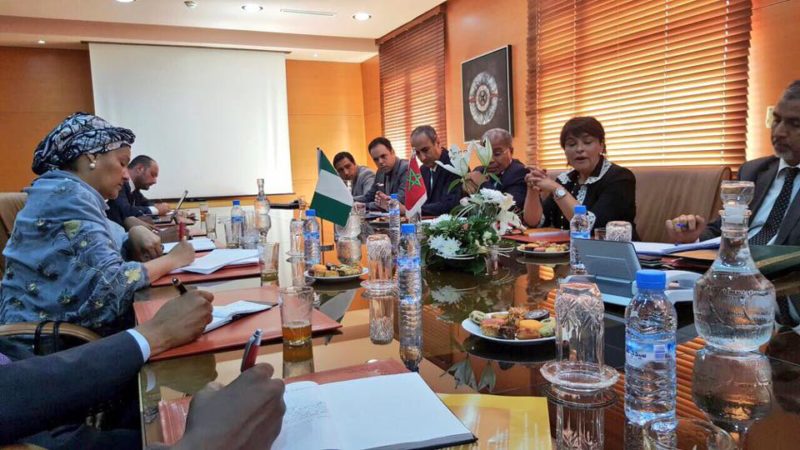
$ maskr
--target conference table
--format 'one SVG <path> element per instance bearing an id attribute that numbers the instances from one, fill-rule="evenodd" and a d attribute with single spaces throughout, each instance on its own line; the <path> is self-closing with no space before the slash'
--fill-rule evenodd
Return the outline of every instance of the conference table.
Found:
<path id="1" fill-rule="evenodd" d="M 541 365 L 555 358 L 555 346 L 552 342 L 522 346 L 507 346 L 472 336 L 460 326 L 472 310 L 497 311 L 516 305 L 553 311 L 556 283 L 568 273 L 567 259 L 532 259 L 515 253 L 500 257 L 500 272 L 493 276 L 476 276 L 452 270 L 435 271 L 424 269 L 423 354 L 418 373 L 436 394 L 487 394 L 510 397 L 527 396 L 546 397 L 548 384 L 539 372 Z M 746 361 L 715 353 L 702 357 L 704 344 L 694 328 L 691 303 L 677 304 L 678 318 L 677 376 L 678 380 L 677 415 L 686 417 L 711 420 L 730 433 L 742 448 L 797 448 L 800 434 L 800 336 L 791 330 L 778 333 L 764 349 L 765 356 L 754 356 Z M 398 336 L 388 345 L 371 344 L 369 333 L 369 306 L 359 282 L 331 283 L 314 283 L 320 310 L 343 325 L 336 333 L 313 337 L 311 346 L 301 352 L 279 342 L 262 345 L 258 361 L 275 366 L 275 376 L 297 376 L 386 361 L 400 362 Z M 241 349 L 146 363 L 140 373 L 140 402 L 145 445 L 163 441 L 158 402 L 169 401 L 193 394 L 213 380 L 226 384 L 238 376 L 242 353 Z M 623 376 L 612 388 L 611 404 L 604 406 L 577 406 L 548 398 L 549 433 L 554 448 L 642 448 L 642 428 L 625 421 Z M 533 416 L 475 405 L 460 416 L 480 440 L 472 448 L 498 449 L 527 448 L 537 430 Z M 624 365 L 624 309 L 618 306 L 605 305 L 605 363 L 623 372 Z M 259 287 L 259 277 L 198 285 L 213 292 Z M 789 273 L 774 281 L 784 293 L 796 292 L 799 273 Z M 139 292 L 137 301 L 174 296 L 174 289 L 162 287 Z M 277 288 L 264 286 L 265 298 L 277 298 Z M 326 252 L 326 258 L 335 258 L 334 252 Z"/>

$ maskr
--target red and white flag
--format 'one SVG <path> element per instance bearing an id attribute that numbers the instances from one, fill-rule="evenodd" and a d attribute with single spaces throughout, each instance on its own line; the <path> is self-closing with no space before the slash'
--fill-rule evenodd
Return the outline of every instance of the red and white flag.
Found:
<path id="1" fill-rule="evenodd" d="M 407 211 L 406 214 L 409 217 L 419 214 L 421 216 L 421 206 L 427 202 L 427 192 L 422 177 L 419 165 L 416 157 L 412 156 L 410 161 L 406 186 L 405 205 Z"/>

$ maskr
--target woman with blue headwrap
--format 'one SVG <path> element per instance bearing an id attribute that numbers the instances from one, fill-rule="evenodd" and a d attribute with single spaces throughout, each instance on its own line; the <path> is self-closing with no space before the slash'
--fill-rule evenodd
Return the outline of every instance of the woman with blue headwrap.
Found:
<path id="1" fill-rule="evenodd" d="M 121 188 L 135 137 L 130 130 L 114 126 L 99 117 L 84 113 L 75 113 L 63 121 L 42 140 L 34 154 L 33 171 L 40 176 L 25 190 L 28 196 L 25 206 L 17 216 L 12 234 L 3 252 L 6 260 L 6 269 L 0 288 L 0 324 L 28 321 L 59 320 L 84 326 L 105 334 L 117 331 L 125 326 L 124 320 L 129 319 L 134 290 L 149 286 L 150 280 L 159 278 L 174 269 L 191 263 L 195 253 L 188 243 L 183 242 L 167 255 L 160 256 L 160 241 L 151 231 L 142 226 L 134 227 L 127 233 L 106 217 L 106 200 L 115 198 Z M 127 256 L 136 256 L 145 262 L 130 261 Z"/>

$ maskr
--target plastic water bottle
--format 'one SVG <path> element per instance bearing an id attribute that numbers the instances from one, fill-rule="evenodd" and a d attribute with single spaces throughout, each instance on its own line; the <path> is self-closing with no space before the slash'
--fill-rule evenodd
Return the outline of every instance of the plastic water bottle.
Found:
<path id="1" fill-rule="evenodd" d="M 585 204 L 574 206 L 574 213 L 570 223 L 570 274 L 577 275 L 586 274 L 586 270 L 584 265 L 580 260 L 576 246 L 574 244 L 575 239 L 590 239 L 591 225 Z"/>
<path id="2" fill-rule="evenodd" d="M 390 194 L 390 199 L 388 204 L 389 224 L 389 234 L 394 255 L 397 255 L 400 235 L 401 220 L 400 211 L 400 206 L 397 193 Z"/>
<path id="3" fill-rule="evenodd" d="M 232 235 L 230 240 L 227 244 L 227 248 L 237 248 L 241 246 L 243 240 L 245 227 L 245 215 L 240 205 L 240 200 L 233 200 L 232 204 L 233 204 L 231 211 L 231 225 Z"/>
<path id="4" fill-rule="evenodd" d="M 416 234 L 416 226 L 412 224 L 403 224 L 400 228 L 400 235 L 397 262 L 399 309 L 400 316 L 399 321 L 400 355 L 407 368 L 416 372 L 419 363 L 422 359 L 422 294 L 420 255 L 420 249 Z"/>
<path id="5" fill-rule="evenodd" d="M 314 209 L 308 209 L 306 212 L 306 220 L 305 220 L 303 233 L 304 237 L 304 245 L 305 263 L 308 265 L 320 264 L 321 257 L 320 244 L 320 224 L 316 216 L 316 213 Z"/>
<path id="6" fill-rule="evenodd" d="M 258 193 L 257 197 L 255 201 L 256 227 L 259 231 L 261 243 L 265 243 L 267 240 L 267 235 L 271 227 L 271 220 L 269 215 L 270 209 L 270 204 L 265 194 L 264 185 L 264 179 L 262 178 L 257 179 Z"/>
<path id="7" fill-rule="evenodd" d="M 664 272 L 655 270 L 638 270 L 636 277 L 638 292 L 627 307 L 625 312 L 626 328 L 625 391 L 625 413 L 628 420 L 641 425 L 648 421 L 662 417 L 674 417 L 676 405 L 676 337 L 677 315 L 674 307 L 664 294 L 666 276 Z"/>

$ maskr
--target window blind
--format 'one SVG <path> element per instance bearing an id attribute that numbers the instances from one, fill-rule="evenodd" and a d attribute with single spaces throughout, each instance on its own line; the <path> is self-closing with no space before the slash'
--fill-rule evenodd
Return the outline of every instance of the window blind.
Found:
<path id="1" fill-rule="evenodd" d="M 410 142 L 411 131 L 416 127 L 422 125 L 431 125 L 436 129 L 442 145 L 447 146 L 445 110 L 445 13 L 438 13 L 407 30 L 380 44 L 379 50 L 382 114 L 384 136 L 390 140 L 398 155 L 407 159 L 411 153 Z"/>
<path id="2" fill-rule="evenodd" d="M 572 116 L 594 116 L 604 125 L 609 158 L 618 164 L 630 166 L 687 165 L 727 165 L 736 167 L 745 161 L 745 137 L 747 106 L 748 60 L 752 8 L 749 0 L 664 0 L 660 1 L 578 0 L 529 0 L 528 81 L 526 104 L 529 138 L 529 159 L 546 168 L 566 168 L 566 162 L 559 140 L 561 127 Z"/>

